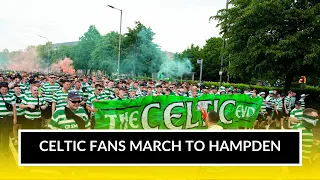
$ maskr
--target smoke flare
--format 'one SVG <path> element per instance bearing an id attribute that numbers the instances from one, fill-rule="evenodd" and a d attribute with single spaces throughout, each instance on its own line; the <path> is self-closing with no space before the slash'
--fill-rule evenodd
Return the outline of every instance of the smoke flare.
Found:
<path id="1" fill-rule="evenodd" d="M 71 75 L 75 75 L 75 70 L 72 65 L 73 61 L 69 58 L 64 58 L 66 59 L 61 60 L 58 62 L 51 65 L 51 70 L 55 72 L 60 72 L 67 73 Z"/>
<path id="2" fill-rule="evenodd" d="M 10 55 L 7 67 L 9 70 L 18 71 L 29 71 L 27 72 L 36 71 L 40 71 L 41 65 L 41 61 L 38 55 L 36 47 L 30 47 L 23 51 L 18 51 L 10 53 Z"/>

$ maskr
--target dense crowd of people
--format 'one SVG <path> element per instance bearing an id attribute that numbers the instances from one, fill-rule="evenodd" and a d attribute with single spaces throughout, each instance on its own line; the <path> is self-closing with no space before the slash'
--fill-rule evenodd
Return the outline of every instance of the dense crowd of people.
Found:
<path id="1" fill-rule="evenodd" d="M 205 94 L 214 94 L 219 95 L 230 94 L 245 94 L 253 98 L 262 97 L 263 101 L 259 115 L 252 129 L 258 128 L 269 129 L 274 122 L 277 128 L 282 129 L 289 128 L 302 129 L 306 138 L 313 138 L 312 129 L 316 124 L 318 117 L 318 113 L 315 109 L 305 108 L 305 100 L 306 95 L 302 94 L 300 99 L 296 99 L 296 92 L 290 91 L 286 94 L 280 94 L 276 90 L 265 92 L 258 92 L 254 89 L 247 89 L 243 90 L 232 87 L 207 87 L 203 85 L 199 86 L 187 82 L 179 83 L 164 81 L 118 79 L 114 80 L 107 77 L 62 75 L 19 72 L 20 73 L 3 73 L 0 77 L 0 90 L 1 94 L 0 103 L 0 134 L 2 137 L 2 152 L 8 153 L 8 137 L 12 131 L 17 145 L 17 135 L 18 129 L 39 129 L 43 128 L 54 129 L 94 129 L 95 125 L 94 114 L 96 111 L 92 103 L 102 100 L 117 100 L 134 99 L 145 96 L 150 96 L 171 95 L 195 98 Z M 219 117 L 213 110 L 205 116 L 205 121 L 208 129 L 224 129 L 218 125 Z M 310 141 L 305 141 L 303 145 L 310 148 Z M 310 150 L 306 149 L 304 156 L 307 157 Z"/>

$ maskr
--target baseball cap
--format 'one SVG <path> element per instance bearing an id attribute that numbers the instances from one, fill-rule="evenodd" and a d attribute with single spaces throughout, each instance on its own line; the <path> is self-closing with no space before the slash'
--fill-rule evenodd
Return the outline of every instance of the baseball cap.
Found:
<path id="1" fill-rule="evenodd" d="M 274 94 L 273 91 L 269 91 L 269 94 Z"/>
<path id="2" fill-rule="evenodd" d="M 8 83 L 6 82 L 1 82 L 0 85 L 0 87 L 8 87 Z"/>
<path id="3" fill-rule="evenodd" d="M 296 101 L 295 104 L 295 105 L 300 106 L 301 106 L 301 102 L 300 101 Z"/>
<path id="4" fill-rule="evenodd" d="M 306 95 L 304 94 L 302 94 L 301 97 L 306 97 Z"/>
<path id="5" fill-rule="evenodd" d="M 82 97 L 78 91 L 72 91 L 68 93 L 68 98 L 71 99 L 82 99 Z"/>

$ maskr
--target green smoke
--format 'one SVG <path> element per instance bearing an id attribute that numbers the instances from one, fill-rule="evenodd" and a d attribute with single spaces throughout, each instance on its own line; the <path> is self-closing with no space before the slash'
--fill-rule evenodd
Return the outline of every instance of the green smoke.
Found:
<path id="1" fill-rule="evenodd" d="M 184 60 L 178 59 L 170 60 L 162 50 L 161 52 L 160 46 L 153 42 L 153 38 L 155 34 L 150 28 L 143 27 L 137 34 L 136 38 L 131 44 L 129 53 L 124 52 L 125 57 L 121 64 L 120 68 L 121 72 L 132 73 L 136 75 L 146 75 L 151 77 L 152 73 L 158 73 L 158 75 L 162 75 L 168 77 L 179 77 L 187 73 L 192 73 L 192 65 L 189 59 L 182 59 Z"/>
<path id="2" fill-rule="evenodd" d="M 163 76 L 168 77 L 172 77 L 177 78 L 184 75 L 184 74 L 188 74 L 192 72 L 192 64 L 189 59 L 185 59 L 181 60 L 179 59 L 171 60 L 167 59 L 163 61 L 160 67 L 160 70 L 158 74 L 159 74 L 164 78 Z"/>

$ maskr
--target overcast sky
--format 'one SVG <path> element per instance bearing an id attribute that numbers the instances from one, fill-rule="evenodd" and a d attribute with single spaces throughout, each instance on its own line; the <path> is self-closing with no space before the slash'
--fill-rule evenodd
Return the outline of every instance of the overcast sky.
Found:
<path id="1" fill-rule="evenodd" d="M 101 34 L 105 34 L 111 31 L 119 31 L 120 21 L 120 11 L 115 10 L 108 7 L 109 4 L 123 10 L 123 33 L 127 33 L 127 27 L 133 27 L 135 21 L 139 21 L 148 27 L 150 26 L 155 33 L 155 42 L 161 46 L 162 50 L 166 50 L 172 52 L 180 52 L 192 44 L 203 46 L 206 40 L 214 36 L 219 36 L 219 28 L 216 27 L 217 22 L 213 21 L 209 23 L 209 17 L 216 14 L 218 10 L 224 8 L 225 4 L 225 0 L 0 0 L 0 51 L 7 48 L 11 51 L 20 49 L 24 49 L 29 45 L 45 44 L 46 40 L 38 37 L 38 34 L 47 37 L 52 43 L 58 43 L 76 41 L 87 31 L 90 25 L 95 25 Z"/>

